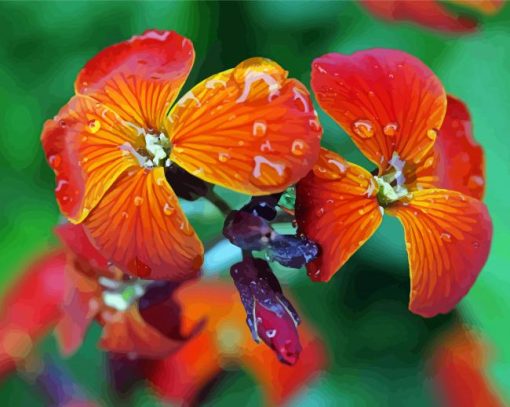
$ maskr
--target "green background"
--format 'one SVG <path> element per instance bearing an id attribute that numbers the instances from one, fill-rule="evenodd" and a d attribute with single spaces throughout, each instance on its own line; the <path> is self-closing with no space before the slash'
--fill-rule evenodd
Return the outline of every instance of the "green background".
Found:
<path id="1" fill-rule="evenodd" d="M 314 322 L 328 346 L 330 357 L 329 370 L 294 398 L 292 405 L 312 405 L 425 406 L 438 405 L 427 376 L 427 356 L 434 337 L 461 317 L 480 331 L 492 350 L 488 374 L 506 399 L 510 401 L 510 318 L 509 313 L 510 265 L 510 205 L 507 182 L 510 175 L 509 113 L 510 109 L 510 6 L 495 16 L 484 18 L 479 32 L 461 37 L 432 32 L 411 24 L 391 24 L 376 20 L 353 2 L 318 2 L 175 3 L 153 2 L 133 3 L 113 2 L 0 3 L 0 250 L 2 265 L 0 272 L 0 292 L 5 292 L 11 281 L 35 255 L 56 244 L 51 228 L 60 219 L 53 194 L 54 178 L 44 159 L 39 142 L 41 127 L 73 95 L 73 80 L 85 62 L 103 48 L 151 28 L 175 30 L 191 39 L 196 49 L 197 59 L 185 90 L 209 75 L 234 66 L 244 59 L 255 56 L 271 57 L 308 86 L 312 59 L 331 51 L 347 53 L 374 47 L 398 48 L 421 58 L 440 78 L 448 91 L 464 100 L 472 113 L 475 136 L 485 149 L 487 168 L 486 200 L 494 223 L 495 232 L 490 258 L 476 284 L 454 314 L 426 320 L 406 311 L 409 286 L 406 255 L 401 227 L 395 219 L 385 219 L 383 226 L 329 284 L 312 284 L 303 272 L 279 270 L 279 274 L 297 299 L 304 317 Z M 93 328 L 84 347 L 66 363 L 89 393 L 112 405 L 116 401 L 107 392 L 106 379 L 94 368 L 103 364 L 102 356 L 94 347 L 100 331 Z M 261 395 L 253 379 L 244 372 L 235 371 L 228 373 L 209 395 L 209 405 L 261 404 Z M 19 378 L 13 375 L 0 384 L 0 400 L 7 400 L 10 405 L 42 405 L 42 399 Z M 205 202 L 197 202 L 189 215 L 206 241 L 220 234 L 222 220 L 220 214 Z M 366 163 L 341 129 L 321 113 L 325 130 L 324 145 L 359 163 Z M 130 401 L 136 405 L 152 405 L 158 402 L 143 390 Z M 224 273 L 229 263 L 209 262 L 209 273 Z M 45 350 L 56 354 L 54 340 L 50 337 L 42 345 Z M 229 194 L 232 204 L 239 204 L 243 198 Z M 222 257 L 229 258 L 229 249 L 225 247 Z"/>

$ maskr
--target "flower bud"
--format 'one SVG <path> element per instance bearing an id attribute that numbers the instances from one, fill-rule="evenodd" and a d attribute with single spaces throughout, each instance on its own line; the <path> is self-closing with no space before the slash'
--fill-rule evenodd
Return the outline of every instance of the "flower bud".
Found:
<path id="1" fill-rule="evenodd" d="M 225 221 L 225 225 L 223 231 L 224 236 L 233 244 L 244 250 L 261 250 L 267 247 L 273 233 L 273 230 L 266 220 L 256 215 L 243 211 L 232 211 Z"/>
<path id="2" fill-rule="evenodd" d="M 276 235 L 271 241 L 269 246 L 267 256 L 270 261 L 276 261 L 282 265 L 293 268 L 299 268 L 305 265 L 315 258 L 319 252 L 319 248 L 315 243 L 303 236 L 285 235 Z"/>

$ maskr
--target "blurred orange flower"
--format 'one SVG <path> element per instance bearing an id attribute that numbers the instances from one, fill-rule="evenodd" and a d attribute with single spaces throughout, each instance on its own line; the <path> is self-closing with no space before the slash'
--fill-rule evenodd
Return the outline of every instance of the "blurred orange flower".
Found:
<path id="1" fill-rule="evenodd" d="M 445 2 L 437 0 L 422 0 L 418 1 L 406 0 L 361 0 L 360 2 L 365 8 L 378 17 L 390 21 L 410 21 L 423 26 L 436 30 L 455 33 L 471 32 L 477 29 L 478 25 L 477 19 L 466 15 L 457 13 L 445 6 Z M 471 9 L 487 15 L 492 15 L 498 12 L 504 6 L 504 0 L 450 0 L 449 3 Z"/>
<path id="2" fill-rule="evenodd" d="M 54 119 L 46 122 L 42 135 L 44 151 L 57 179 L 56 196 L 62 213 L 73 223 L 81 223 L 104 257 L 129 274 L 143 278 L 181 280 L 196 277 L 203 260 L 203 246 L 184 214 L 174 191 L 165 177 L 165 171 L 177 166 L 205 181 L 251 195 L 262 195 L 281 191 L 297 181 L 309 171 L 317 157 L 322 132 L 306 88 L 296 80 L 287 78 L 287 72 L 274 62 L 263 58 L 248 59 L 237 66 L 208 78 L 197 85 L 172 106 L 193 65 L 194 51 L 191 41 L 172 31 L 148 31 L 142 35 L 104 49 L 84 66 L 75 83 L 75 94 Z"/>
<path id="3" fill-rule="evenodd" d="M 469 114 L 462 102 L 446 95 L 441 82 L 421 61 L 401 51 L 374 49 L 349 55 L 329 54 L 314 60 L 312 72 L 312 85 L 319 104 L 347 133 L 368 159 L 379 167 L 372 173 L 323 148 L 317 163 L 306 177 L 298 183 L 296 193 L 296 218 L 301 232 L 321 246 L 320 256 L 306 266 L 312 280 L 327 281 L 378 228 L 385 212 L 398 218 L 404 227 L 411 279 L 410 310 L 427 317 L 450 311 L 471 288 L 488 257 L 492 236 L 492 223 L 486 207 L 480 200 L 484 187 L 482 150 L 472 139 Z"/>

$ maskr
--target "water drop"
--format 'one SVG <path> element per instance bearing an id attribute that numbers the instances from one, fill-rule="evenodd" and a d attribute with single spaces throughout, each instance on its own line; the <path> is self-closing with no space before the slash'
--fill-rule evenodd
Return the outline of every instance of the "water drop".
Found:
<path id="1" fill-rule="evenodd" d="M 322 217 L 324 215 L 325 211 L 323 207 L 319 208 L 316 212 L 316 216 L 318 217 Z"/>
<path id="2" fill-rule="evenodd" d="M 291 153 L 296 156 L 300 156 L 304 155 L 306 147 L 307 147 L 306 143 L 303 140 L 299 139 L 295 139 L 293 143 L 291 149 Z"/>
<path id="3" fill-rule="evenodd" d="M 255 121 L 253 124 L 252 133 L 254 137 L 262 137 L 266 134 L 267 130 L 267 126 L 265 122 L 263 121 Z"/>
<path id="4" fill-rule="evenodd" d="M 175 208 L 167 203 L 164 204 L 163 210 L 164 214 L 168 216 L 175 212 Z"/>
<path id="5" fill-rule="evenodd" d="M 134 205 L 137 206 L 141 206 L 143 203 L 143 198 L 139 196 L 136 196 L 134 199 Z"/>
<path id="6" fill-rule="evenodd" d="M 61 128 L 65 128 L 67 126 L 67 122 L 66 124 L 65 120 L 60 119 L 58 123 Z"/>
<path id="7" fill-rule="evenodd" d="M 468 182 L 468 187 L 471 188 L 476 188 L 484 185 L 484 178 L 481 176 L 475 175 L 473 175 L 469 177 Z"/>
<path id="8" fill-rule="evenodd" d="M 251 182 L 256 185 L 268 185 L 279 186 L 285 184 L 289 179 L 291 174 L 289 169 L 281 162 L 272 161 L 265 157 L 260 155 L 254 157 L 254 162 L 255 164 L 251 176 Z"/>
<path id="9" fill-rule="evenodd" d="M 124 211 L 121 213 L 122 218 L 127 219 L 129 215 L 128 216 L 128 212 Z"/>
<path id="10" fill-rule="evenodd" d="M 444 240 L 446 242 L 451 242 L 451 238 L 452 238 L 451 234 L 444 232 L 440 234 L 440 236 L 442 240 Z"/>
<path id="11" fill-rule="evenodd" d="M 99 121 L 94 119 L 88 122 L 88 127 L 91 133 L 95 133 L 100 130 L 101 125 Z"/>
<path id="12" fill-rule="evenodd" d="M 435 129 L 429 129 L 426 134 L 429 139 L 433 141 L 437 138 L 438 131 Z"/>
<path id="13" fill-rule="evenodd" d="M 358 120 L 354 122 L 353 127 L 354 132 L 360 137 L 363 138 L 369 138 L 373 136 L 374 134 L 374 130 L 372 122 L 368 120 Z"/>
<path id="14" fill-rule="evenodd" d="M 270 329 L 272 330 L 267 330 L 266 332 L 266 336 L 269 338 L 274 338 L 276 336 L 277 330 L 275 329 Z"/>
<path id="15" fill-rule="evenodd" d="M 230 159 L 230 155 L 228 153 L 224 152 L 220 152 L 219 154 L 218 152 L 218 159 L 219 161 L 224 163 L 228 161 Z"/>
<path id="16" fill-rule="evenodd" d="M 478 249 L 480 247 L 480 243 L 477 241 L 473 241 L 472 244 L 473 248 Z"/>
<path id="17" fill-rule="evenodd" d="M 427 159 L 424 164 L 424 167 L 425 169 L 431 167 L 433 165 L 434 161 L 434 157 L 432 156 L 428 158 Z"/>
<path id="18" fill-rule="evenodd" d="M 56 154 L 49 157 L 48 160 L 49 164 L 52 169 L 56 170 L 60 167 L 62 160 L 60 155 Z"/>
<path id="19" fill-rule="evenodd" d="M 389 123 L 385 125 L 383 129 L 383 133 L 387 136 L 391 136 L 389 137 L 395 136 L 398 129 L 398 124 L 396 123 Z"/>
<path id="20" fill-rule="evenodd" d="M 311 130 L 314 131 L 318 132 L 321 130 L 321 126 L 318 120 L 316 119 L 310 119 L 308 123 Z"/>

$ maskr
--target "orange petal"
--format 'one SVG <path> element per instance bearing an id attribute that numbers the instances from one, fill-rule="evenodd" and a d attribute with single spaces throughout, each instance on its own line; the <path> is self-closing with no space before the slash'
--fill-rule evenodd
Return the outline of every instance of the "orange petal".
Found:
<path id="1" fill-rule="evenodd" d="M 444 117 L 446 109 L 446 96 L 440 81 L 429 68 L 416 58 L 401 51 L 385 49 L 373 49 L 348 55 L 332 53 L 323 56 L 313 61 L 312 76 L 312 87 L 321 106 L 350 136 L 363 153 L 383 171 L 395 151 L 403 161 L 417 161 L 423 157 L 433 144 Z"/>
<path id="2" fill-rule="evenodd" d="M 194 50 L 191 41 L 172 31 L 164 31 L 148 30 L 143 35 L 133 37 L 129 40 L 109 47 L 99 53 L 87 63 L 76 79 L 75 86 L 76 93 L 91 96 L 98 101 L 110 107 L 125 120 L 145 129 L 162 130 L 162 122 L 190 72 L 194 59 Z"/>
<path id="3" fill-rule="evenodd" d="M 505 2 L 504 0 L 449 0 L 453 3 L 457 5 L 461 5 L 472 9 L 487 15 L 493 15 L 500 11 L 503 6 L 504 6 Z"/>
<path id="4" fill-rule="evenodd" d="M 103 349 L 114 353 L 133 354 L 149 358 L 163 358 L 179 349 L 186 342 L 187 338 L 171 338 L 165 335 L 143 319 L 135 303 L 125 311 L 115 311 L 111 310 L 103 311 L 101 315 L 104 324 L 99 346 Z M 193 336 L 201 328 L 201 324 L 197 324 L 194 330 L 189 336 Z"/>
<path id="5" fill-rule="evenodd" d="M 134 169 L 121 178 L 103 198 L 85 221 L 85 226 L 102 254 L 126 272 L 142 278 L 155 279 L 181 280 L 196 277 L 203 260 L 203 246 L 186 218 L 172 189 L 165 180 L 163 168 L 159 167 L 153 170 L 141 169 Z"/>
<path id="6" fill-rule="evenodd" d="M 438 189 L 432 189 L 414 192 L 411 199 L 404 200 L 387 209 L 389 213 L 399 218 L 404 228 L 411 277 L 410 310 L 425 317 L 431 317 L 437 314 L 450 312 L 471 288 L 487 259 L 492 239 L 492 223 L 486 207 L 482 202 L 458 192 Z"/>
<path id="7" fill-rule="evenodd" d="M 488 363 L 487 346 L 475 333 L 468 331 L 464 326 L 459 326 L 446 335 L 442 335 L 432 359 L 433 367 L 435 371 L 435 383 L 439 390 L 446 407 L 454 407 L 458 406 L 473 407 L 480 406 L 503 407 L 504 403 L 491 384 L 485 370 Z"/>
<path id="8" fill-rule="evenodd" d="M 56 176 L 57 186 L 55 190 L 58 203 L 63 214 L 73 223 L 80 223 L 97 204 L 105 193 L 120 175 L 128 168 L 138 163 L 135 157 L 122 149 L 122 145 L 136 145 L 137 141 L 136 130 L 126 124 L 114 113 L 88 97 L 73 97 L 53 120 L 48 120 L 45 124 L 41 138 L 46 157 Z"/>
<path id="9" fill-rule="evenodd" d="M 382 211 L 378 203 L 376 196 L 378 188 L 370 173 L 358 166 L 349 162 L 332 152 L 322 148 L 319 159 L 311 172 L 296 185 L 296 218 L 300 232 L 304 233 L 308 238 L 319 244 L 321 249 L 319 257 L 307 265 L 308 274 L 314 281 L 328 281 L 337 271 L 376 230 L 382 221 Z"/>
<path id="10" fill-rule="evenodd" d="M 391 21 L 410 21 L 420 25 L 440 31 L 461 33 L 474 31 L 477 27 L 477 23 L 474 19 L 464 16 L 457 15 L 445 7 L 443 3 L 436 0 L 420 1 L 398 0 L 362 0 L 360 3 L 367 9 L 375 15 L 380 18 Z M 468 0 L 463 3 L 470 3 L 474 1 Z M 458 0 L 453 0 L 460 3 L 462 3 Z"/>
<path id="11" fill-rule="evenodd" d="M 485 167 L 483 149 L 473 138 L 471 118 L 466 106 L 460 100 L 448 95 L 448 103 L 446 116 L 434 146 L 424 158 L 416 167 L 410 166 L 405 167 L 406 184 L 419 189 L 436 188 L 455 190 L 478 199 L 483 197 L 485 186 Z"/>
<path id="12" fill-rule="evenodd" d="M 282 191 L 288 186 L 295 183 L 309 171 L 317 157 L 322 131 L 306 88 L 295 79 L 287 79 L 287 72 L 274 62 L 261 58 L 253 58 L 243 62 L 236 67 L 213 76 L 203 81 L 184 96 L 170 112 L 167 131 L 174 147 L 170 159 L 189 172 L 206 181 L 248 194 L 259 195 Z"/>

